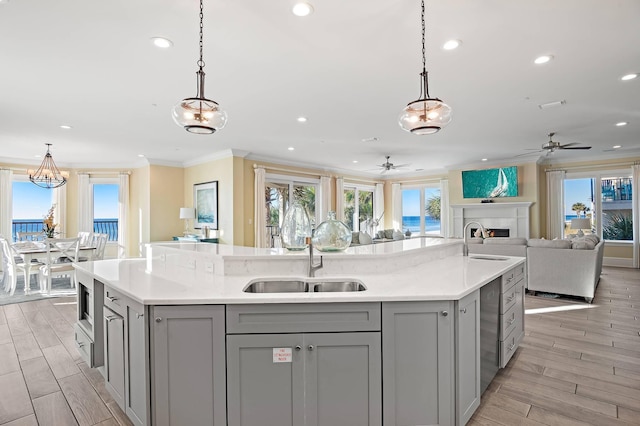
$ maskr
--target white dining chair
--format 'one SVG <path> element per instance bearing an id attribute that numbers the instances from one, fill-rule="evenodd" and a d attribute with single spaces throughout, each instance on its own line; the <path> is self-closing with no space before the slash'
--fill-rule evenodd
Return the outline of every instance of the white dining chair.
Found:
<path id="1" fill-rule="evenodd" d="M 78 231 L 78 237 L 80 240 L 80 245 L 83 246 L 90 246 L 93 240 L 94 234 L 93 232 L 80 231 L 79 233 Z"/>
<path id="2" fill-rule="evenodd" d="M 41 231 L 39 232 L 16 232 L 16 237 L 17 241 L 43 241 L 46 237 L 46 235 Z"/>
<path id="3" fill-rule="evenodd" d="M 68 275 L 70 277 L 71 287 L 74 288 L 76 284 L 75 269 L 71 263 L 78 260 L 80 238 L 57 239 L 53 238 L 46 238 L 45 243 L 47 252 L 46 259 L 46 264 L 40 267 L 40 272 L 39 279 L 41 290 L 50 295 L 53 276 L 64 276 Z"/>
<path id="4" fill-rule="evenodd" d="M 0 249 L 2 256 L 3 278 L 3 285 L 4 291 L 9 292 L 11 296 L 14 294 L 17 284 L 17 278 L 19 273 L 24 274 L 25 269 L 23 262 L 16 259 L 16 254 L 6 238 L 0 237 Z M 30 271 L 30 275 L 35 274 L 39 272 L 37 267 L 33 267 Z M 30 285 L 30 282 L 25 282 L 25 288 Z"/>
<path id="5" fill-rule="evenodd" d="M 94 254 L 93 252 L 92 260 L 103 260 L 106 246 L 108 241 L 109 235 L 105 233 L 101 233 L 97 234 L 94 234 L 92 246 L 95 247 Z"/>

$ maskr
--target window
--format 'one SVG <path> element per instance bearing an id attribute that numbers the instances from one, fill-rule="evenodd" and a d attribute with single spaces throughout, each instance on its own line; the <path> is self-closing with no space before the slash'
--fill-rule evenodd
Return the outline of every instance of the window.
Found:
<path id="1" fill-rule="evenodd" d="M 353 231 L 363 231 L 368 233 L 372 236 L 375 226 L 374 221 L 379 218 L 375 216 L 379 213 L 374 211 L 374 188 L 366 186 L 352 186 L 345 184 L 344 195 L 344 223 Z"/>
<path id="2" fill-rule="evenodd" d="M 13 180 L 12 185 L 12 207 L 13 211 L 12 218 L 12 239 L 16 242 L 16 232 L 40 232 L 43 228 L 43 221 L 44 217 L 53 204 L 52 197 L 53 191 L 49 189 L 39 187 L 28 181 Z M 57 224 L 60 218 L 54 218 Z"/>
<path id="3" fill-rule="evenodd" d="M 95 233 L 103 233 L 109 236 L 108 241 L 117 241 L 118 237 L 118 195 L 119 185 L 115 183 L 93 183 L 93 229 Z"/>
<path id="4" fill-rule="evenodd" d="M 439 186 L 432 185 L 402 189 L 402 231 L 409 231 L 423 235 L 441 235 L 441 195 Z"/>
<path id="5" fill-rule="evenodd" d="M 306 209 L 313 229 L 316 225 L 316 195 L 319 183 L 317 179 L 294 178 L 296 179 L 291 181 L 291 177 L 271 175 L 266 177 L 265 190 L 267 240 L 269 243 L 269 247 L 276 247 L 279 243 L 279 236 L 283 218 L 290 204 L 296 201 L 300 202 Z"/>
<path id="6" fill-rule="evenodd" d="M 584 234 L 594 233 L 609 241 L 633 241 L 632 197 L 631 192 L 633 182 L 628 172 L 623 171 L 611 172 L 591 173 L 591 176 L 582 174 L 568 174 L 564 182 L 564 202 L 565 214 L 564 235 L 568 236 L 577 233 L 578 229 L 572 229 L 571 220 L 578 218 L 585 218 L 590 220 L 591 229 L 582 229 Z"/>

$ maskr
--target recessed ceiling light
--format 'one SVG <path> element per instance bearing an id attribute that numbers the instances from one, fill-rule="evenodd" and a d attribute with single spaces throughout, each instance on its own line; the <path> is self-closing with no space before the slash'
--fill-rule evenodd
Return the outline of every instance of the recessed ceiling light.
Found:
<path id="1" fill-rule="evenodd" d="M 566 100 L 559 100 L 561 101 L 556 101 L 550 102 L 543 104 L 538 105 L 538 106 L 540 109 L 544 109 L 561 106 L 566 104 Z"/>
<path id="2" fill-rule="evenodd" d="M 536 58 L 534 61 L 535 64 L 543 64 L 547 63 L 554 58 L 553 57 L 552 55 L 544 55 Z"/>
<path id="3" fill-rule="evenodd" d="M 313 11 L 313 8 L 311 4 L 304 2 L 298 2 L 293 6 L 292 10 L 293 14 L 297 16 L 302 17 L 310 15 Z"/>
<path id="4" fill-rule="evenodd" d="M 628 74 L 621 77 L 621 80 L 624 81 L 632 80 L 638 77 L 638 74 L 636 73 L 630 73 L 632 74 Z"/>
<path id="5" fill-rule="evenodd" d="M 456 39 L 451 39 L 453 40 L 449 40 L 443 44 L 442 48 L 445 50 L 453 50 L 459 47 L 462 43 L 461 41 Z"/>
<path id="6" fill-rule="evenodd" d="M 63 129 L 69 130 L 67 129 L 72 129 L 72 126 L 68 125 L 61 125 L 59 126 L 62 130 Z"/>
<path id="7" fill-rule="evenodd" d="M 290 151 L 292 151 L 296 148 L 292 147 L 288 147 L 289 152 Z"/>
<path id="8" fill-rule="evenodd" d="M 369 137 L 371 138 L 366 138 L 362 139 L 362 142 L 373 142 L 378 141 L 378 138 L 376 137 Z"/>
<path id="9" fill-rule="evenodd" d="M 355 164 L 358 163 L 358 160 L 353 160 L 354 165 Z"/>
<path id="10" fill-rule="evenodd" d="M 616 149 L 618 149 L 622 147 L 621 145 L 615 145 L 611 148 Z"/>
<path id="11" fill-rule="evenodd" d="M 303 116 L 301 116 L 297 118 L 297 121 L 301 123 L 307 122 L 307 118 Z"/>
<path id="12" fill-rule="evenodd" d="M 166 49 L 172 47 L 173 45 L 172 41 L 166 38 L 162 37 L 152 37 L 151 40 L 152 42 L 156 47 Z"/>
<path id="13" fill-rule="evenodd" d="M 143 154 L 138 154 L 138 157 L 143 158 L 146 156 Z"/>
<path id="14" fill-rule="evenodd" d="M 616 122 L 616 126 L 620 127 L 625 126 L 629 123 L 627 122 L 618 122 L 617 124 Z"/>
<path id="15" fill-rule="evenodd" d="M 489 160 L 487 158 L 483 158 L 483 159 L 480 160 L 484 162 L 487 161 Z"/>

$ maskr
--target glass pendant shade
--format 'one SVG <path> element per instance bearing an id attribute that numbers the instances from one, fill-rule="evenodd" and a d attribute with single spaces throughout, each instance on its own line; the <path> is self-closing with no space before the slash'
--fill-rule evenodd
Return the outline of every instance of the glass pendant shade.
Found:
<path id="1" fill-rule="evenodd" d="M 298 202 L 294 202 L 289 208 L 284 217 L 281 234 L 282 242 L 283 247 L 289 250 L 296 251 L 303 250 L 307 247 L 306 238 L 311 236 L 311 225 L 309 217 L 303 205 Z"/>
<path id="2" fill-rule="evenodd" d="M 175 122 L 189 132 L 197 134 L 211 134 L 218 130 L 222 129 L 227 123 L 227 115 L 225 111 L 220 108 L 219 104 L 204 97 L 204 80 L 205 74 L 201 69 L 196 73 L 198 76 L 198 97 L 182 99 L 173 109 L 172 116 Z"/>
<path id="3" fill-rule="evenodd" d="M 336 220 L 336 215 L 334 211 L 329 211 L 327 220 L 318 225 L 312 238 L 313 245 L 317 250 L 325 252 L 340 251 L 344 250 L 350 246 L 352 237 L 350 229 L 343 222 Z"/>
<path id="4" fill-rule="evenodd" d="M 438 98 L 428 98 L 426 99 L 420 99 L 412 102 L 407 105 L 399 116 L 399 124 L 403 130 L 410 132 L 417 135 L 426 135 L 436 133 L 443 127 L 450 123 L 452 118 L 452 109 Z"/>

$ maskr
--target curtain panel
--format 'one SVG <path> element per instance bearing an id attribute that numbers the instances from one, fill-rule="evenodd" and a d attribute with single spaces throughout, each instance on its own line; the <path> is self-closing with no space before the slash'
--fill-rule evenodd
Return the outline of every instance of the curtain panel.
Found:
<path id="1" fill-rule="evenodd" d="M 320 218 L 316 217 L 316 224 L 319 224 L 327 219 L 328 215 L 328 212 L 331 208 L 331 199 L 332 195 L 331 190 L 331 178 L 327 176 L 320 176 L 320 208 L 319 210 L 320 214 Z"/>
<path id="2" fill-rule="evenodd" d="M 633 203 L 632 208 L 633 222 L 633 268 L 640 268 L 640 234 L 639 230 L 640 222 L 640 164 L 635 164 L 631 166 L 632 176 L 632 197 Z"/>
<path id="3" fill-rule="evenodd" d="M 547 238 L 552 239 L 557 238 L 561 239 L 563 237 L 564 217 L 564 210 L 563 206 L 564 200 L 564 180 L 567 173 L 563 170 L 556 170 L 552 171 L 547 171 Z"/>
<path id="4" fill-rule="evenodd" d="M 392 225 L 393 229 L 402 230 L 402 189 L 401 184 L 397 183 L 392 183 Z"/>
<path id="5" fill-rule="evenodd" d="M 265 200 L 265 169 L 261 167 L 256 167 L 254 170 L 255 175 L 254 184 L 254 221 L 255 227 L 254 229 L 255 247 L 262 248 L 267 248 L 266 223 Z"/>
<path id="6" fill-rule="evenodd" d="M 442 179 L 440 182 L 440 190 L 441 202 L 440 211 L 441 231 L 441 235 L 447 238 L 451 237 L 453 233 L 451 229 L 450 222 L 451 224 L 450 217 L 451 217 L 449 195 L 449 183 L 448 179 Z"/>
<path id="7" fill-rule="evenodd" d="M 344 221 L 344 178 L 339 176 L 336 180 L 336 198 L 335 196 L 336 203 L 336 218 L 341 221 Z"/>
<path id="8" fill-rule="evenodd" d="M 128 252 L 127 248 L 128 244 L 127 232 L 129 228 L 129 195 L 130 191 L 129 184 L 129 172 L 121 172 L 118 177 L 118 185 L 119 183 L 118 193 L 118 257 L 123 258 L 127 256 Z"/>
<path id="9" fill-rule="evenodd" d="M 0 204 L 0 234 L 10 241 L 12 240 L 12 218 L 13 214 L 12 209 L 12 184 L 13 174 L 11 169 L 0 169 L 0 200 L 3 200 Z"/>

